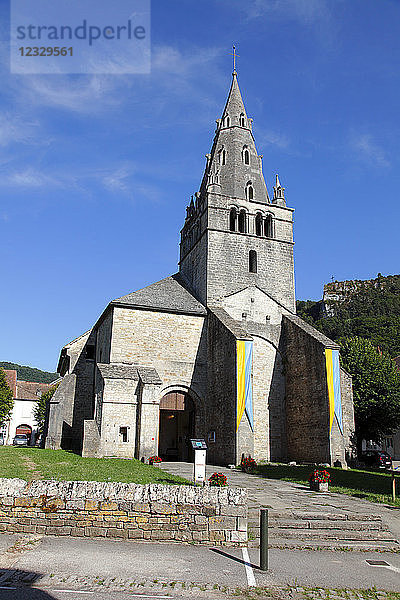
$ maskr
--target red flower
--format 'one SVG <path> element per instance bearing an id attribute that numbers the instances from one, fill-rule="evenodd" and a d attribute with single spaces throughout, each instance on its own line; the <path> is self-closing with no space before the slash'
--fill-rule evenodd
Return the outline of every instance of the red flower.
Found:
<path id="1" fill-rule="evenodd" d="M 208 479 L 210 486 L 214 486 L 223 487 L 227 485 L 227 479 L 225 475 L 222 473 L 216 472 L 211 475 L 209 479 Z"/>
<path id="2" fill-rule="evenodd" d="M 330 478 L 331 477 L 329 472 L 325 470 L 314 470 L 314 472 L 310 474 L 309 478 L 308 479 L 309 482 L 316 482 L 318 483 L 329 482 Z"/>
<path id="3" fill-rule="evenodd" d="M 255 460 L 251 457 L 243 457 L 240 464 L 242 471 L 253 470 L 257 467 L 257 464 Z"/>

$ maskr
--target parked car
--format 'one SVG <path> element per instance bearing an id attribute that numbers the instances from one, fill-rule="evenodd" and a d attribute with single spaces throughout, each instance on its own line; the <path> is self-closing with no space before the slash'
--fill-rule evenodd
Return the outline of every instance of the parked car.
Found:
<path id="1" fill-rule="evenodd" d="M 360 461 L 371 467 L 377 467 L 383 469 L 392 469 L 392 459 L 388 453 L 383 451 L 375 450 L 371 450 L 361 454 Z"/>
<path id="2" fill-rule="evenodd" d="M 16 434 L 14 438 L 13 439 L 13 445 L 16 446 L 27 446 L 28 444 L 28 438 L 26 434 Z"/>

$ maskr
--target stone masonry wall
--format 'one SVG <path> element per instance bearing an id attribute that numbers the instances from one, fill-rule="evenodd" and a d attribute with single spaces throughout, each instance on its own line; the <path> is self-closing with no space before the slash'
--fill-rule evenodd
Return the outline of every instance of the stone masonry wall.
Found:
<path id="1" fill-rule="evenodd" d="M 207 267 L 207 303 L 218 303 L 219 298 L 238 291 L 248 286 L 256 286 L 265 291 L 291 311 L 295 311 L 293 246 L 291 225 L 292 211 L 268 204 L 268 212 L 274 212 L 275 220 L 275 235 L 273 239 L 257 236 L 253 232 L 243 233 L 229 231 L 229 210 L 232 203 L 232 198 L 209 194 L 209 221 Z M 257 273 L 249 273 L 249 250 L 255 250 L 257 254 Z M 249 204 L 248 209 L 252 214 L 248 214 L 249 224 L 255 213 L 256 207 Z"/>
<path id="2" fill-rule="evenodd" d="M 114 310 L 111 362 L 138 364 L 155 368 L 163 382 L 163 389 L 171 386 L 182 385 L 192 389 L 201 398 L 205 397 L 206 385 L 206 350 L 203 330 L 204 326 L 204 317 L 153 311 L 118 308 Z"/>
<path id="3" fill-rule="evenodd" d="M 297 317 L 284 315 L 282 323 L 284 341 L 283 345 L 286 376 L 286 413 L 288 460 L 315 462 L 331 462 L 329 427 L 329 404 L 326 378 L 324 349 L 329 341 L 332 347 L 338 348 L 334 343 Z"/>
<path id="4" fill-rule="evenodd" d="M 215 488 L 206 487 L 200 488 L 189 486 L 141 485 L 130 483 L 76 482 L 58 481 L 34 481 L 30 483 L 19 479 L 0 479 L 0 532 L 15 532 L 51 535 L 139 540 L 189 542 L 218 545 L 238 546 L 247 544 L 247 493 L 245 489 Z"/>
<path id="5" fill-rule="evenodd" d="M 209 387 L 207 396 L 208 400 L 207 412 L 206 440 L 210 431 L 215 431 L 215 442 L 208 442 L 208 461 L 212 464 L 236 464 L 239 455 L 236 440 L 236 335 L 219 319 L 220 315 L 211 311 L 208 320 L 208 383 Z M 252 443 L 248 452 L 252 453 Z M 250 439 L 244 450 L 251 443 Z"/>

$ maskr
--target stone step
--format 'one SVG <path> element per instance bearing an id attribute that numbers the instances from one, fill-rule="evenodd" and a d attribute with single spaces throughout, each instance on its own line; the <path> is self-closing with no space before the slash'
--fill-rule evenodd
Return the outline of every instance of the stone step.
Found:
<path id="1" fill-rule="evenodd" d="M 348 530 L 371 531 L 379 531 L 385 529 L 381 521 L 357 521 L 311 520 L 289 519 L 274 519 L 269 521 L 269 529 L 272 530 L 276 528 L 299 529 L 331 529 Z M 248 522 L 248 527 L 255 530 L 260 527 L 258 522 L 250 520 Z"/>
<path id="2" fill-rule="evenodd" d="M 316 540 L 332 540 L 337 541 L 341 540 L 376 541 L 384 541 L 397 542 L 390 532 L 378 531 L 368 531 L 325 529 L 292 529 L 276 528 L 269 531 L 269 539 L 273 540 L 277 538 L 287 539 Z M 259 536 L 256 530 L 249 529 L 249 536 L 257 539 Z"/>
<path id="3" fill-rule="evenodd" d="M 269 520 L 280 519 L 312 520 L 357 521 L 381 521 L 382 519 L 380 515 L 355 513 L 335 513 L 290 511 L 290 510 L 283 512 L 269 510 Z M 259 520 L 259 511 L 255 510 L 248 510 L 248 516 L 249 520 Z"/>
<path id="4" fill-rule="evenodd" d="M 317 550 L 318 549 L 341 550 L 368 551 L 386 552 L 391 551 L 400 551 L 400 545 L 392 541 L 375 541 L 341 540 L 336 543 L 331 540 L 289 540 L 286 538 L 273 538 L 269 544 L 269 548 L 305 549 Z M 248 544 L 249 548 L 259 548 L 259 540 L 250 540 Z"/>

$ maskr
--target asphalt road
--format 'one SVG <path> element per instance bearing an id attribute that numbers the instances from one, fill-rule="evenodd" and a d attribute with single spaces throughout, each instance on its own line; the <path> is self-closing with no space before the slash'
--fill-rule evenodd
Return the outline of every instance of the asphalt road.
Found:
<path id="1" fill-rule="evenodd" d="M 121 600 L 138 598 L 144 600 L 162 600 L 166 598 L 198 598 L 219 599 L 231 597 L 224 589 L 245 588 L 252 585 L 274 587 L 285 585 L 336 588 L 375 588 L 400 592 L 400 554 L 382 553 L 311 551 L 270 549 L 270 569 L 266 574 L 258 569 L 258 550 L 235 549 L 161 543 L 141 543 L 111 540 L 48 537 L 36 540 L 34 544 L 20 542 L 16 552 L 3 552 L 7 544 L 16 540 L 18 536 L 8 536 L 6 541 L 0 534 L 0 567 L 0 600 L 44 600 L 57 599 L 80 600 L 91 597 Z M 386 561 L 387 566 L 370 566 L 366 560 Z"/>

